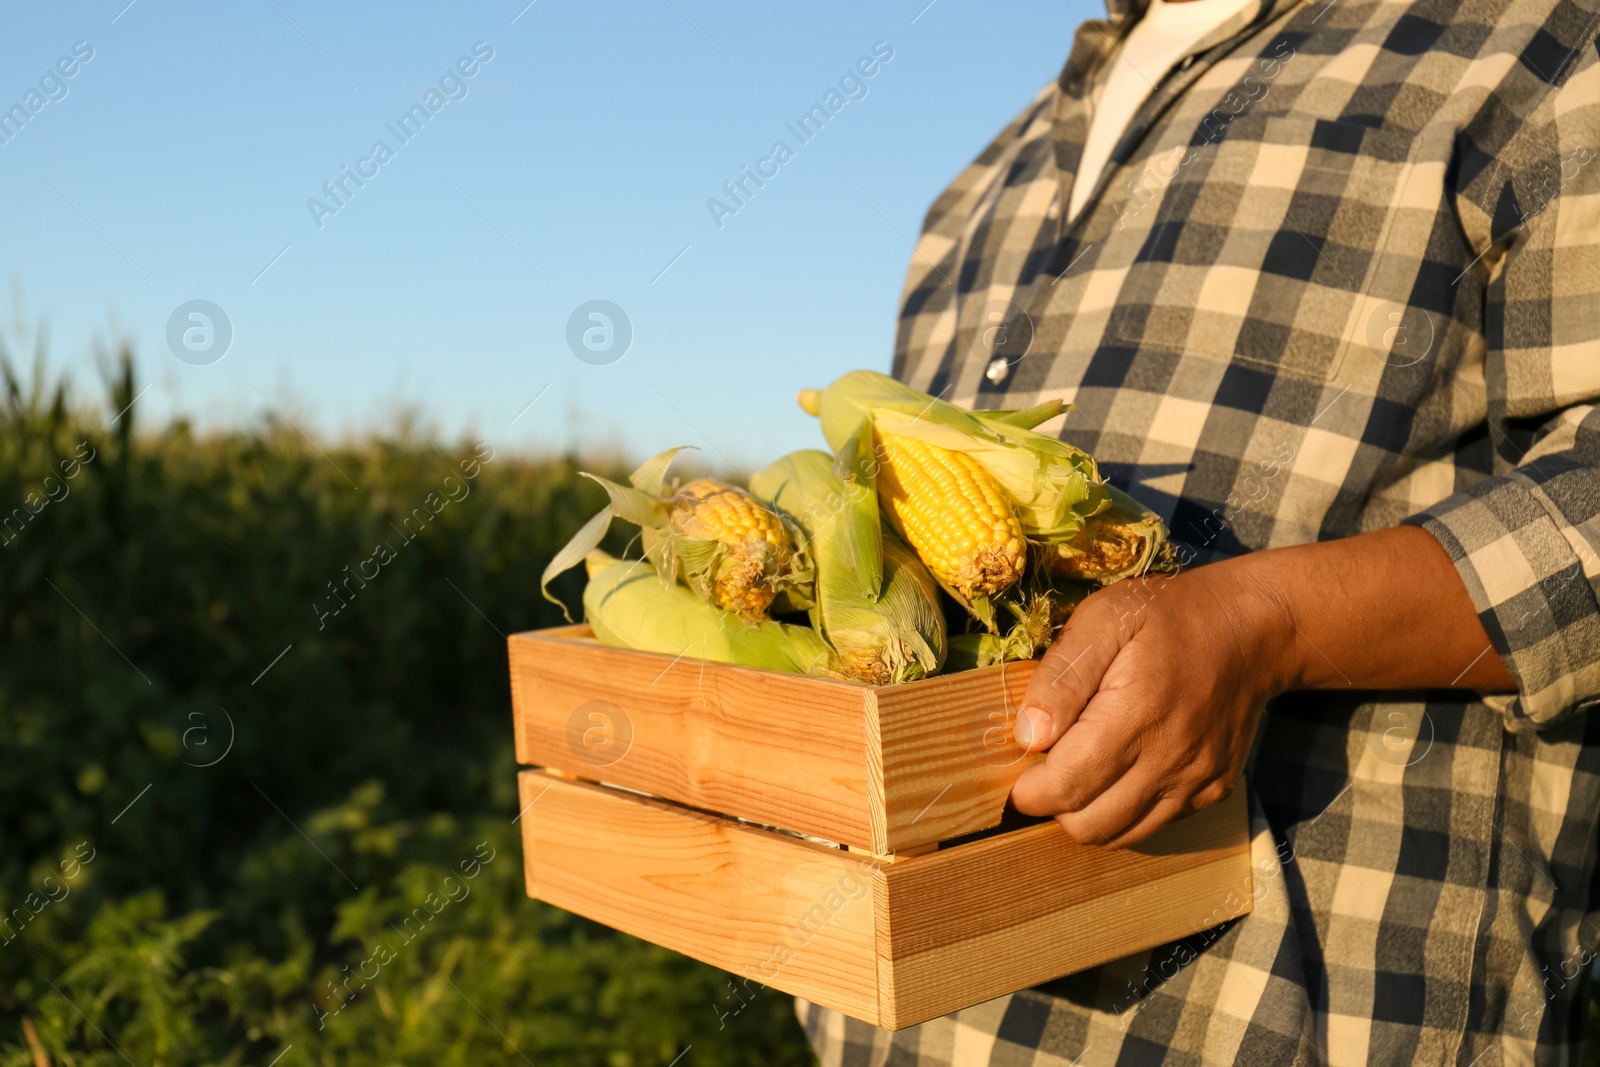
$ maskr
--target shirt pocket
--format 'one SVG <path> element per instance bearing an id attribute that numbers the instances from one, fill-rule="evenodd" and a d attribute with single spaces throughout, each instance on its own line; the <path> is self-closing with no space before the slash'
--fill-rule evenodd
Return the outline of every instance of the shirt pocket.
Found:
<path id="1" fill-rule="evenodd" d="M 1107 333 L 1120 341 L 1245 364 L 1296 377 L 1325 380 L 1336 372 L 1344 346 L 1365 329 L 1359 319 L 1368 282 L 1385 242 L 1415 134 L 1308 115 L 1259 115 L 1247 112 L 1223 123 L 1220 110 L 1202 118 L 1187 141 L 1155 151 L 1139 173 L 1135 189 L 1158 188 L 1134 213 L 1123 212 L 1121 236 L 1138 242 Z"/>

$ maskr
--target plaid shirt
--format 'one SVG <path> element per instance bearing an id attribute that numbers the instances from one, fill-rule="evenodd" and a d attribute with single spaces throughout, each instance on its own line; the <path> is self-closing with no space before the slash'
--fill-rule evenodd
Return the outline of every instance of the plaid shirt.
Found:
<path id="1" fill-rule="evenodd" d="M 1064 71 L 939 198 L 928 215 L 906 285 L 894 371 L 916 386 L 980 408 L 1021 407 L 1058 394 L 1076 402 L 1059 433 L 1099 457 L 1108 477 L 1160 512 L 1187 546 L 1205 559 L 1418 522 L 1447 548 L 1520 692 L 1482 699 L 1467 691 L 1291 693 L 1272 704 L 1249 765 L 1256 910 L 1233 925 L 892 1035 L 804 1003 L 797 1007 L 824 1064 L 1077 1064 L 1572 1063 L 1600 938 L 1596 859 L 1600 793 L 1600 641 L 1600 153 L 1600 11 L 1593 0 L 1257 0 L 1213 33 L 1151 90 L 1077 220 L 1061 219 L 1107 60 L 1143 2 L 1114 0 L 1109 20 L 1084 23 Z"/>

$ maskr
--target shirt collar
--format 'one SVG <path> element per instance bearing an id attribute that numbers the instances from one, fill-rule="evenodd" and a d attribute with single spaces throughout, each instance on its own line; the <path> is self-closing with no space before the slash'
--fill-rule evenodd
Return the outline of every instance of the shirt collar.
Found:
<path id="1" fill-rule="evenodd" d="M 1118 42 L 1144 14 L 1152 0 L 1106 0 L 1107 17 L 1086 20 L 1079 26 L 1068 58 L 1057 81 L 1059 91 L 1054 105 L 1052 139 L 1061 188 L 1062 216 L 1078 167 L 1090 117 L 1090 100 L 1097 79 L 1105 74 L 1106 64 Z M 1203 54 L 1226 42 L 1241 40 L 1250 32 L 1291 10 L 1306 0 L 1252 0 L 1198 42 L 1190 53 Z M 1205 65 L 1197 63 L 1183 75 L 1181 84 L 1165 86 L 1163 97 L 1183 91 L 1187 84 L 1202 74 Z"/>

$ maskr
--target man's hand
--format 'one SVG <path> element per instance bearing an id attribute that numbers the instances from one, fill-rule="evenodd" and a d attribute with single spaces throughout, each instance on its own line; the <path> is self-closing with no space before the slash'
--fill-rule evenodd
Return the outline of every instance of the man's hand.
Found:
<path id="1" fill-rule="evenodd" d="M 1049 750 L 1046 760 L 1025 770 L 1012 791 L 1013 804 L 1025 814 L 1055 815 L 1070 836 L 1081 843 L 1122 846 L 1139 842 L 1170 822 L 1227 796 L 1243 767 L 1266 701 L 1292 687 L 1409 688 L 1464 686 L 1489 691 L 1514 689 L 1514 682 L 1490 647 L 1470 598 L 1443 549 L 1425 530 L 1403 527 L 1332 542 L 1262 551 L 1178 575 L 1125 581 L 1092 595 L 1079 606 L 1033 675 L 1015 725 L 1017 739 L 1033 751 Z"/>
<path id="2" fill-rule="evenodd" d="M 1176 576 L 1129 580 L 1092 595 L 1078 608 L 1032 677 L 1016 726 L 1017 739 L 1033 751 L 1051 749 L 1045 761 L 1026 770 L 1012 792 L 1015 807 L 1027 814 L 1054 814 L 1070 836 L 1081 843 L 1119 846 L 1138 842 L 1172 820 L 1205 807 L 1227 795 L 1242 768 L 1266 701 L 1293 684 L 1293 631 L 1275 592 L 1219 564 Z"/>

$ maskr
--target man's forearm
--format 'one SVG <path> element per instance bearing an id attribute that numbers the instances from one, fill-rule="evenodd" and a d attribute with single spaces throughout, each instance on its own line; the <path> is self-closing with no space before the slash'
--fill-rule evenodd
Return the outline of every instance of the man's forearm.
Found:
<path id="1" fill-rule="evenodd" d="M 1418 527 L 1406 526 L 1345 539 L 1258 552 L 1217 566 L 1236 569 L 1239 580 L 1268 604 L 1283 626 L 1277 654 L 1290 687 L 1381 689 L 1462 687 L 1482 691 L 1512 691 L 1517 687 L 1486 636 L 1469 595 L 1446 552 L 1431 535 Z"/>

